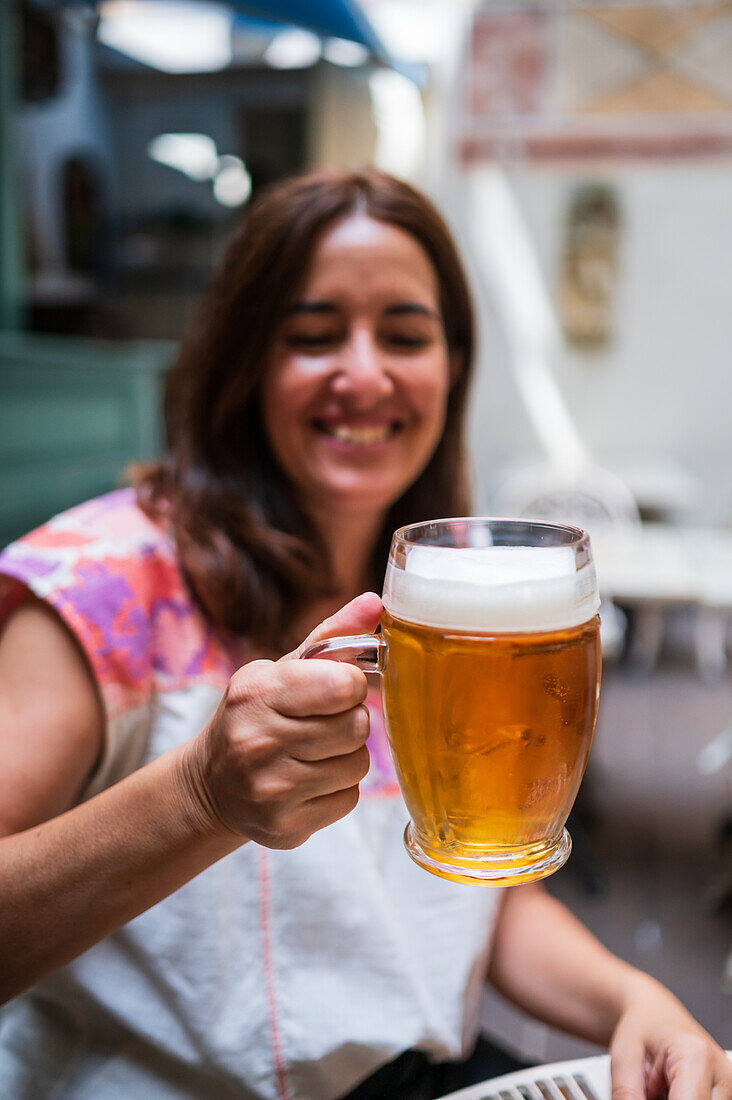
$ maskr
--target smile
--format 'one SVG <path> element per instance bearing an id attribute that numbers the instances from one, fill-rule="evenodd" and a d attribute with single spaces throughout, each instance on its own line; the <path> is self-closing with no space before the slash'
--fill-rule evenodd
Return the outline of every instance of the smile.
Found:
<path id="1" fill-rule="evenodd" d="M 397 421 L 380 425 L 359 426 L 340 424 L 329 425 L 319 420 L 314 426 L 320 433 L 343 443 L 360 446 L 368 446 L 383 442 L 393 437 L 399 430 L 401 426 Z"/>

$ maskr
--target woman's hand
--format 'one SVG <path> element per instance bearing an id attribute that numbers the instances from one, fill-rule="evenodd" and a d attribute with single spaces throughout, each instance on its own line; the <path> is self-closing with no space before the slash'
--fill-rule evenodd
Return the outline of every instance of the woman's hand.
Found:
<path id="1" fill-rule="evenodd" d="M 205 830 L 223 830 L 272 848 L 292 848 L 301 844 L 314 832 L 347 815 L 358 802 L 358 785 L 369 769 L 367 742 L 370 715 L 363 703 L 368 688 L 365 674 L 353 665 L 326 660 L 297 660 L 297 650 L 276 662 L 258 659 L 242 667 L 232 677 L 216 714 L 203 734 L 192 742 L 184 759 L 185 778 Z M 349 603 L 313 631 L 301 648 L 326 638 L 374 631 L 381 612 L 381 600 L 368 592 Z"/>
<path id="2" fill-rule="evenodd" d="M 732 1066 L 721 1049 L 668 990 L 655 980 L 612 955 L 560 902 L 546 893 L 537 883 L 506 890 L 495 933 L 489 976 L 498 991 L 536 1018 L 601 1046 L 611 1047 L 612 1100 L 650 1100 L 668 1094 L 669 1100 L 732 1100 Z"/>
<path id="3" fill-rule="evenodd" d="M 668 1100 L 732 1100 L 732 1065 L 720 1048 L 670 992 L 646 975 L 637 973 L 629 987 L 627 1004 L 614 1031 L 610 1046 L 612 1086 L 612 1100 L 653 1100 L 657 1097 L 668 1096 Z"/>

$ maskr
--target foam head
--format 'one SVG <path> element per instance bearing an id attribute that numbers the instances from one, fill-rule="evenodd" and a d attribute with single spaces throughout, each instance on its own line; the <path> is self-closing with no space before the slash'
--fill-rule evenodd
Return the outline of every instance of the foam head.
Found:
<path id="1" fill-rule="evenodd" d="M 598 612 L 599 600 L 593 564 L 589 562 L 576 570 L 574 550 L 570 547 L 545 547 L 503 546 L 453 548 L 430 546 L 413 546 L 407 554 L 403 570 L 390 561 L 384 585 L 384 605 L 389 612 L 400 619 L 439 628 L 466 631 L 516 633 L 550 631 L 578 625 L 591 619 Z"/>

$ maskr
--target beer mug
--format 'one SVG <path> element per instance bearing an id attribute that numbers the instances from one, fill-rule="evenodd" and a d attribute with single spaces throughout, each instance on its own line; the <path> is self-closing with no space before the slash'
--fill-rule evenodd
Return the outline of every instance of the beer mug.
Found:
<path id="1" fill-rule="evenodd" d="M 564 827 L 583 775 L 596 722 L 601 668 L 597 584 L 588 535 L 574 527 L 516 520 L 469 518 L 423 522 L 399 529 L 393 534 L 383 592 L 384 611 L 380 634 L 330 639 L 310 646 L 301 656 L 352 660 L 366 671 L 380 672 L 385 724 L 398 781 L 411 818 L 404 835 L 407 852 L 418 865 L 441 877 L 464 883 L 507 885 L 543 879 L 567 860 L 572 844 Z"/>

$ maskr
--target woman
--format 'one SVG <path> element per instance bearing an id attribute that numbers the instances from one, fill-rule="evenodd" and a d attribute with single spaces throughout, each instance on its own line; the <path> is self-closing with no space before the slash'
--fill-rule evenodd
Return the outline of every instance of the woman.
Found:
<path id="1" fill-rule="evenodd" d="M 467 1055 L 475 1038 L 480 985 L 484 978 L 535 1015 L 612 1048 L 616 1096 L 636 1100 L 670 1086 L 671 1099 L 732 1096 L 732 1075 L 722 1052 L 664 988 L 607 953 L 560 905 L 533 885 L 505 892 L 463 889 L 412 866 L 399 843 L 404 819 L 375 702 L 370 736 L 366 678 L 355 666 L 294 659 L 296 642 L 374 630 L 380 614 L 379 587 L 390 530 L 413 519 L 466 512 L 461 423 L 473 351 L 470 301 L 455 249 L 436 211 L 412 189 L 379 173 L 306 176 L 274 190 L 255 207 L 232 244 L 169 378 L 166 401 L 171 461 L 140 472 L 137 487 L 75 509 L 8 549 L 0 561 L 7 585 L 7 623 L 0 647 L 3 765 L 0 770 L 3 994 L 13 998 L 0 1024 L 0 1080 L 12 1097 L 254 1097 L 334 1100 L 357 1088 L 357 1096 L 433 1096 L 447 1079 L 426 1064 Z"/>

